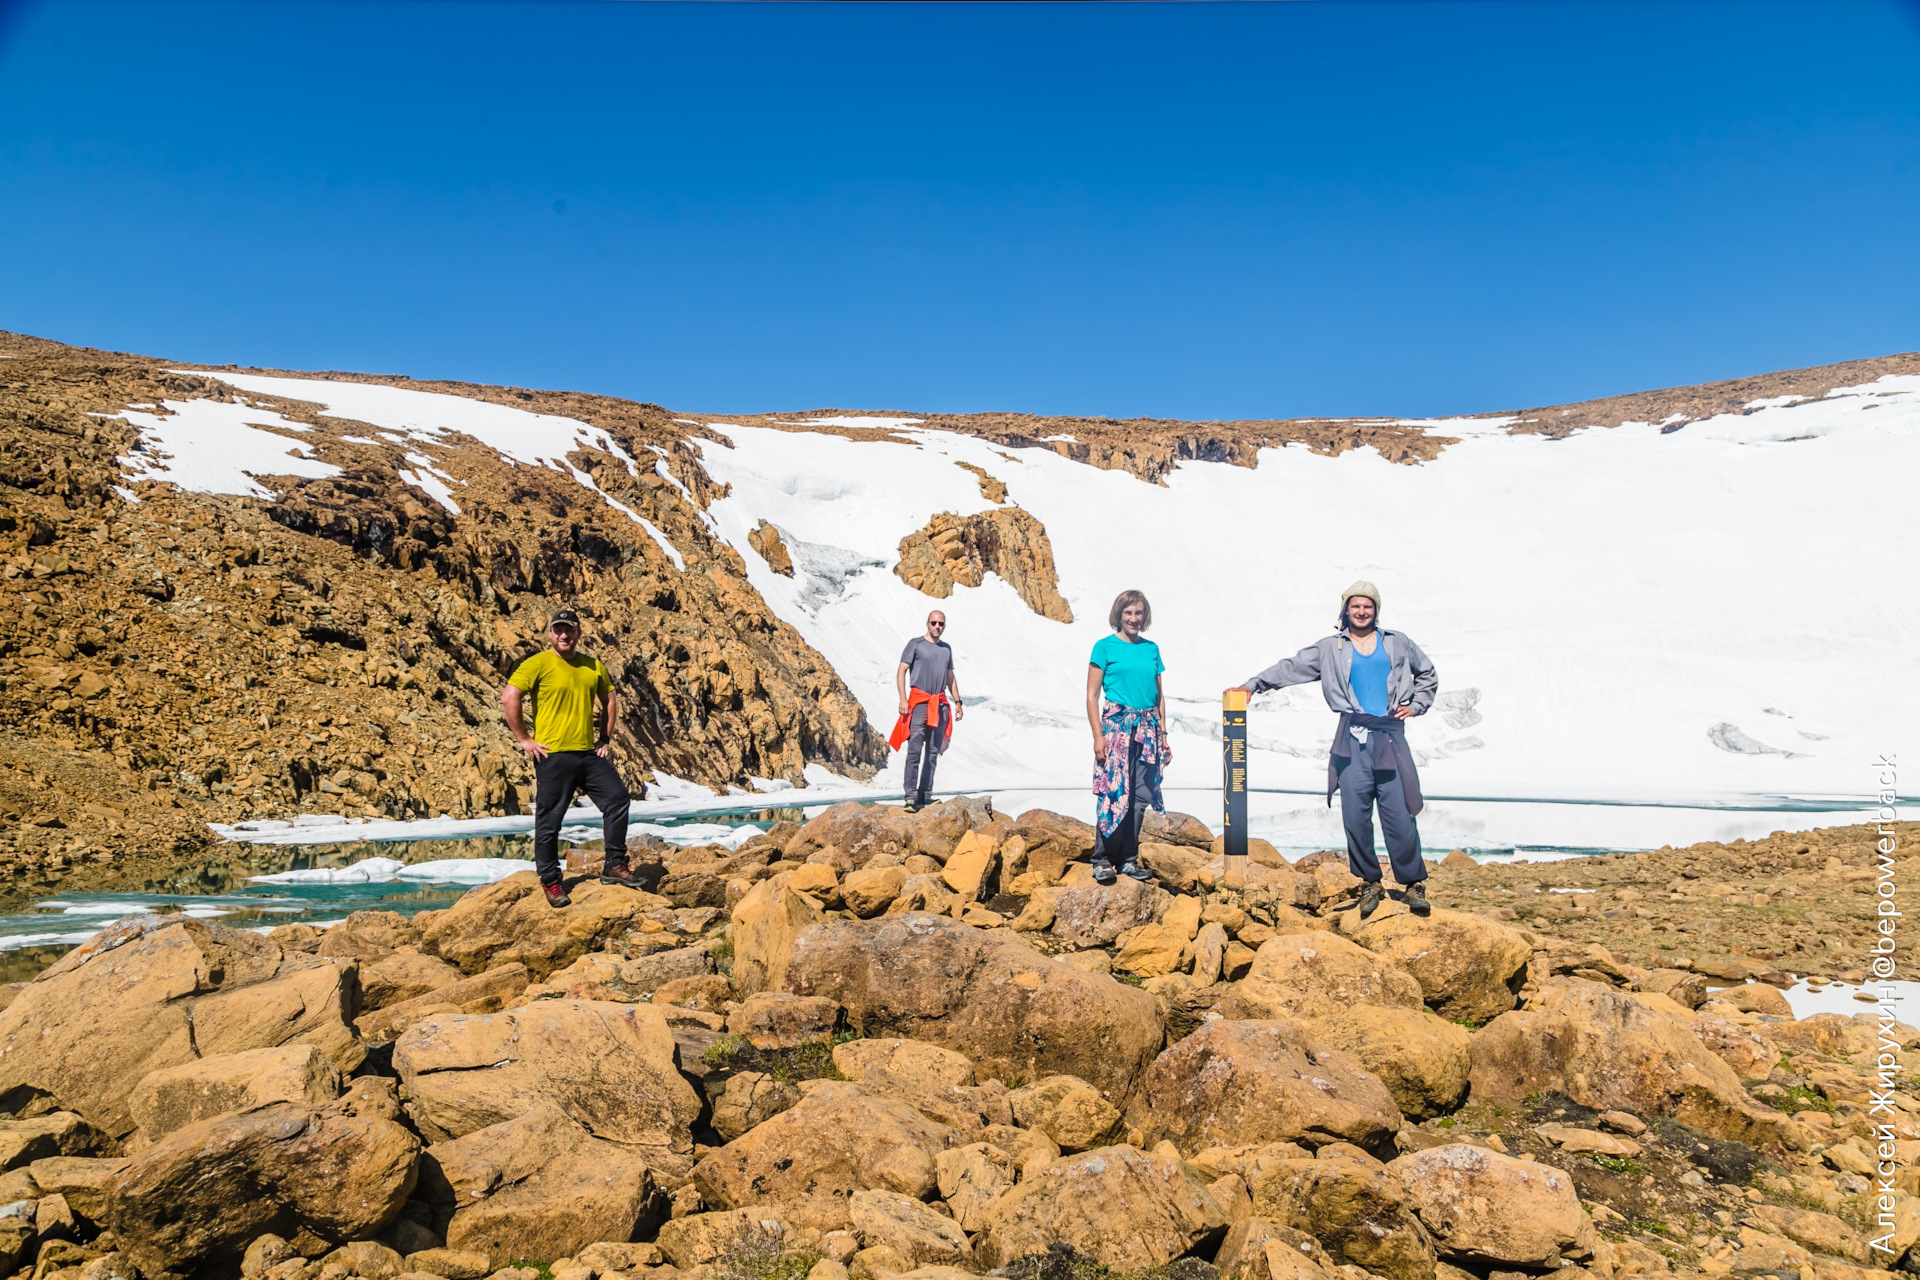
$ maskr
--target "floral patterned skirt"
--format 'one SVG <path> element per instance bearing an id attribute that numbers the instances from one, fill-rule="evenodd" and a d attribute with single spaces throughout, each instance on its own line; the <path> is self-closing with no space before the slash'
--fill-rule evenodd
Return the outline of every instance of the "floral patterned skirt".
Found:
<path id="1" fill-rule="evenodd" d="M 1157 709 L 1138 709 L 1110 703 L 1104 707 L 1101 727 L 1106 746 L 1106 763 L 1096 766 L 1093 776 L 1093 789 L 1096 799 L 1099 830 L 1102 836 L 1111 836 L 1125 820 L 1136 799 L 1129 794 L 1131 743 L 1140 743 L 1139 761 L 1149 766 L 1150 785 L 1138 800 L 1164 814 L 1159 781 L 1165 759 L 1164 731 Z"/>

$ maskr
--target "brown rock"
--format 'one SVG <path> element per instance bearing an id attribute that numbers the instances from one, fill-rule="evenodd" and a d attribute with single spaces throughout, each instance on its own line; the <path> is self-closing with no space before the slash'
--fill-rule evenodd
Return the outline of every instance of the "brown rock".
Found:
<path id="1" fill-rule="evenodd" d="M 1418 1216 L 1445 1257 L 1484 1264 L 1538 1266 L 1554 1265 L 1563 1255 L 1584 1256 L 1592 1252 L 1595 1232 L 1575 1193 L 1571 1176 L 1560 1170 L 1496 1153 L 1477 1146 L 1454 1144 L 1399 1156 L 1386 1170 L 1405 1189 Z"/>
<path id="2" fill-rule="evenodd" d="M 727 1017 L 728 1033 L 741 1037 L 755 1048 L 766 1050 L 794 1048 L 813 1041 L 831 1040 L 842 1021 L 843 1010 L 835 1002 L 819 997 L 803 997 L 784 992 L 765 991 L 748 996 Z"/>
<path id="3" fill-rule="evenodd" d="M 1164 813 L 1149 810 L 1143 818 L 1140 833 L 1143 844 L 1150 842 L 1165 845 L 1180 846 L 1210 851 L 1216 837 L 1205 823 L 1193 815 L 1172 811 Z"/>
<path id="4" fill-rule="evenodd" d="M 1480 915 L 1438 909 L 1425 919 L 1409 913 L 1377 918 L 1364 925 L 1353 938 L 1362 946 L 1404 968 L 1418 981 L 1424 1002 L 1443 1018 L 1483 1023 L 1513 1007 L 1532 947 L 1519 931 Z"/>
<path id="5" fill-rule="evenodd" d="M 1014 833 L 1022 838 L 1026 846 L 1029 872 L 1042 876 L 1049 883 L 1057 883 L 1069 863 L 1086 860 L 1095 845 L 1095 830 L 1090 824 L 1046 810 L 1035 809 L 1023 813 L 1015 819 Z"/>
<path id="6" fill-rule="evenodd" d="M 459 969 L 444 961 L 408 948 L 393 952 L 369 964 L 363 963 L 360 973 L 363 1011 L 371 1012 L 451 986 L 462 979 Z"/>
<path id="7" fill-rule="evenodd" d="M 447 1280 L 481 1280 L 494 1268 L 485 1254 L 441 1247 L 423 1250 L 407 1255 L 405 1261 L 410 1273 L 442 1276 Z"/>
<path id="8" fill-rule="evenodd" d="M 891 1191 L 870 1189 L 853 1192 L 848 1203 L 852 1229 L 862 1248 L 889 1247 L 910 1264 L 958 1265 L 971 1260 L 973 1251 L 964 1230 L 952 1219 L 933 1210 L 917 1199 Z"/>
<path id="9" fill-rule="evenodd" d="M 849 873 L 842 882 L 841 893 L 847 909 L 862 918 L 868 918 L 882 913 L 899 897 L 908 877 L 906 870 L 901 866 L 864 868 Z"/>
<path id="10" fill-rule="evenodd" d="M 870 1096 L 857 1084 L 827 1081 L 812 1087 L 799 1104 L 773 1117 L 701 1159 L 692 1172 L 703 1202 L 719 1208 L 739 1208 L 770 1202 L 794 1225 L 835 1231 L 850 1226 L 849 1197 L 857 1190 L 880 1189 L 924 1199 L 937 1185 L 935 1158 L 954 1144 L 953 1132 L 900 1101 Z"/>
<path id="11" fill-rule="evenodd" d="M 1287 1158 L 1260 1153 L 1244 1161 L 1243 1170 L 1255 1216 L 1313 1235 L 1326 1249 L 1332 1264 L 1357 1266 L 1389 1280 L 1434 1280 L 1435 1260 L 1433 1243 L 1415 1215 L 1407 1193 L 1383 1166 L 1355 1161 Z"/>
<path id="12" fill-rule="evenodd" d="M 991 1125 L 1012 1123 L 1013 1113 L 1005 1086 L 997 1080 L 974 1086 L 972 1065 L 961 1054 L 924 1042 L 899 1039 L 873 1040 L 861 1039 L 835 1046 L 833 1057 L 836 1068 L 871 1095 L 901 1100 L 969 1140 Z"/>
<path id="13" fill-rule="evenodd" d="M 1782 1055 L 1768 1035 L 1757 1027 L 1741 1025 L 1733 1021 L 1703 1012 L 1692 1017 L 1692 1028 L 1703 1044 L 1730 1067 L 1738 1078 L 1745 1080 L 1766 1080 Z"/>
<path id="14" fill-rule="evenodd" d="M 1052 1075 L 1016 1090 L 1009 1097 L 1015 1119 L 1021 1127 L 1044 1131 L 1064 1153 L 1078 1152 L 1107 1144 L 1119 1129 L 1122 1114 L 1091 1085 L 1072 1075 Z"/>
<path id="15" fill-rule="evenodd" d="M 1263 1218 L 1248 1216 L 1236 1221 L 1221 1246 L 1215 1261 L 1223 1280 L 1335 1280 L 1340 1274 L 1331 1268 L 1325 1249 L 1310 1234 Z"/>
<path id="16" fill-rule="evenodd" d="M 762 990 L 779 990 L 784 984 L 791 952 L 800 932 L 824 918 L 818 901 L 780 882 L 777 877 L 759 882 L 732 908 L 730 936 L 735 948 L 732 975 L 733 988 L 744 998 Z M 795 840 L 804 839 L 811 822 Z"/>
<path id="17" fill-rule="evenodd" d="M 712 1012 L 720 1010 L 733 996 L 732 984 L 726 977 L 710 974 L 673 979 L 660 985 L 653 994 L 653 1003 L 679 1006 L 690 1010 Z"/>
<path id="18" fill-rule="evenodd" d="M 903 858 L 913 851 L 915 819 L 898 807 L 849 801 L 832 806 L 808 821 L 786 844 L 782 854 L 784 860 L 805 862 L 818 853 L 830 850 L 837 853 L 836 868 L 842 873 L 865 864 L 873 854 L 886 853 Z"/>
<path id="19" fill-rule="evenodd" d="M 1043 1251 L 1057 1240 L 1115 1270 L 1128 1271 L 1162 1265 L 1224 1235 L 1227 1219 L 1195 1172 L 1182 1162 L 1122 1145 L 1062 1157 L 1032 1172 L 987 1211 L 987 1224 L 976 1243 L 976 1255 L 986 1266 L 997 1266 Z"/>
<path id="20" fill-rule="evenodd" d="M 96 1223 L 105 1219 L 108 1188 L 113 1178 L 127 1164 L 124 1158 L 97 1158 L 66 1156 L 56 1156 L 35 1160 L 29 1168 L 34 1181 L 42 1194 L 62 1196 L 76 1213 Z"/>
<path id="21" fill-rule="evenodd" d="M 108 1145 L 108 1139 L 75 1112 L 55 1112 L 21 1119 L 0 1120 L 0 1169 L 13 1169 L 53 1156 L 90 1154 Z"/>
<path id="22" fill-rule="evenodd" d="M 809 928 L 795 944 L 786 984 L 790 991 L 833 998 L 847 1009 L 849 1025 L 867 1039 L 904 1036 L 966 1051 L 982 1074 L 1027 1080 L 1055 1073 L 1079 1075 L 1119 1106 L 1158 1047 L 1162 1034 L 1157 1004 L 1150 994 L 1041 956 L 1013 938 L 930 915 L 914 914 L 859 922 L 833 922 Z"/>
<path id="23" fill-rule="evenodd" d="M 392 1062 L 408 1092 L 415 1119 L 455 1138 L 524 1114 L 548 1101 L 596 1136 L 635 1147 L 668 1168 L 692 1151 L 689 1127 L 702 1110 L 696 1095 L 676 1067 L 675 1044 L 662 1011 L 654 1006 L 555 999 L 492 1015 L 429 1017 L 396 1041 Z"/>
<path id="24" fill-rule="evenodd" d="M 316 954 L 328 958 L 360 960 L 363 965 L 386 958 L 400 948 L 417 942 L 418 934 L 410 920 L 396 911 L 364 910 L 353 913 L 323 932 Z"/>
<path id="25" fill-rule="evenodd" d="M 758 1205 L 748 1208 L 698 1213 L 676 1218 L 662 1225 L 657 1240 L 659 1248 L 671 1265 L 683 1271 L 720 1262 L 744 1242 L 767 1241 L 777 1245 L 791 1234 L 788 1224 L 778 1208 L 768 1205 Z"/>
<path id="26" fill-rule="evenodd" d="M 187 1063 L 199 1056 L 302 1043 L 318 1046 L 345 1072 L 358 1066 L 365 1054 L 348 1023 L 356 993 L 355 966 L 285 951 L 255 934 L 195 920 L 143 916 L 111 927 L 39 975 L 0 1015 L 0 1091 L 50 1098 L 58 1108 L 75 1111 L 113 1137 L 124 1137 L 136 1127 L 126 1099 L 135 1084 L 150 1072 Z"/>
<path id="27" fill-rule="evenodd" d="M 1863 1265 L 1869 1262 L 1871 1252 L 1865 1240 L 1841 1219 L 1831 1214 L 1795 1208 L 1762 1204 L 1753 1206 L 1750 1212 L 1756 1223 L 1764 1229 L 1787 1238 L 1812 1251 L 1842 1257 Z"/>
<path id="28" fill-rule="evenodd" d="M 952 1213 L 954 1220 L 964 1232 L 973 1233 L 983 1231 L 990 1208 L 1014 1184 L 1018 1166 L 1013 1157 L 999 1147 L 985 1142 L 979 1142 L 941 1152 L 936 1159 L 936 1172 L 939 1194 Z"/>
<path id="29" fill-rule="evenodd" d="M 1314 1043 L 1349 1054 L 1384 1084 L 1401 1112 L 1416 1121 L 1456 1110 L 1466 1098 L 1472 1061 L 1469 1035 L 1466 1029 L 1424 1010 L 1358 1005 L 1340 1014 L 1315 1020 L 1306 1025 Z"/>
<path id="30" fill-rule="evenodd" d="M 1535 1126 L 1535 1132 L 1544 1139 L 1571 1153 L 1594 1153 L 1629 1159 L 1638 1157 L 1642 1151 L 1641 1145 L 1627 1138 L 1622 1138 L 1588 1129 L 1554 1123 Z"/>
<path id="31" fill-rule="evenodd" d="M 1124 933 L 1139 926 L 1155 923 L 1171 904 L 1172 898 L 1165 890 L 1124 876 L 1115 884 L 1107 887 L 1092 883 L 1063 887 L 1054 898 L 1051 932 L 1074 949 L 1108 946 Z"/>
<path id="32" fill-rule="evenodd" d="M 937 599 L 950 597 L 955 583 L 979 587 L 987 571 L 1001 575 L 1035 614 L 1060 622 L 1072 622 L 1071 610 L 1059 593 L 1051 546 L 1042 524 L 1020 507 L 997 507 L 963 518 L 947 512 L 935 514 L 924 529 L 901 539 L 895 574 L 913 588 Z"/>
<path id="33" fill-rule="evenodd" d="M 1527 1009 L 1504 1014 L 1473 1035 L 1472 1095 L 1498 1102 L 1518 1101 L 1542 1089 L 1558 1089 L 1583 1106 L 1626 1110 L 1642 1115 L 1667 1115 L 1713 1136 L 1760 1145 L 1774 1140 L 1796 1145 L 1801 1139 L 1782 1113 L 1761 1106 L 1746 1095 L 1732 1069 L 1708 1049 L 1690 1027 L 1691 1013 L 1661 997 L 1625 992 L 1576 978 L 1555 978 L 1545 981 Z"/>
<path id="34" fill-rule="evenodd" d="M 600 1240 L 630 1240 L 656 1187 L 641 1149 L 599 1139 L 550 1102 L 537 1103 L 521 1115 L 429 1147 L 422 1162 L 421 1199 L 454 1208 L 445 1233 L 448 1248 L 486 1255 L 491 1266 L 504 1266 L 520 1258 L 565 1258 Z"/>
<path id="35" fill-rule="evenodd" d="M 979 832 L 970 830 L 962 836 L 940 872 L 942 880 L 956 893 L 968 901 L 978 900 L 984 887 L 998 866 L 998 844 Z"/>
<path id="36" fill-rule="evenodd" d="M 414 1186 L 419 1140 L 399 1125 L 383 1118 L 343 1115 L 335 1108 L 315 1110 L 293 1103 L 276 1103 L 187 1125 L 133 1156 L 108 1184 L 105 1220 L 134 1264 L 149 1274 L 237 1262 L 247 1243 L 267 1231 L 290 1238 L 303 1230 L 334 1240 L 370 1236 L 394 1220 Z"/>
<path id="37" fill-rule="evenodd" d="M 456 1012 L 479 1013 L 496 1011 L 525 990 L 529 983 L 529 974 L 525 966 L 516 962 L 502 965 L 478 975 L 406 1000 L 394 1003 L 355 1019 L 355 1027 L 368 1043 L 385 1044 L 429 1016 Z"/>
<path id="38" fill-rule="evenodd" d="M 1343 1140 L 1380 1153 L 1388 1150 L 1403 1120 L 1384 1086 L 1348 1054 L 1317 1045 L 1303 1026 L 1285 1021 L 1214 1020 L 1166 1050 L 1152 1064 L 1131 1114 L 1149 1142 L 1169 1139 L 1184 1153 L 1196 1153 L 1209 1147 L 1296 1140 L 1312 1147 Z"/>
<path id="39" fill-rule="evenodd" d="M 1724 1001 L 1741 1011 L 1791 1019 L 1793 1015 L 1791 1007 L 1781 990 L 1769 983 L 1753 982 L 1711 991 L 1711 999 Z"/>
<path id="40" fill-rule="evenodd" d="M 418 915 L 421 951 L 448 960 L 470 976 L 507 963 L 524 964 L 536 982 L 572 963 L 585 953 L 604 949 L 608 943 L 638 925 L 648 912 L 672 905 L 665 898 L 588 879 L 571 887 L 572 904 L 566 911 L 554 911 L 546 902 L 535 873 L 525 871 L 468 891 L 446 910 Z"/>
<path id="41" fill-rule="evenodd" d="M 273 1102 L 294 1102 L 318 1109 L 340 1095 L 341 1074 L 324 1054 L 312 1045 L 292 1045 L 203 1058 L 149 1073 L 135 1086 L 128 1099 L 129 1110 L 145 1135 L 151 1140 L 212 1116 Z"/>
<path id="42" fill-rule="evenodd" d="M 1707 1001 L 1707 985 L 1703 976 L 1688 971 L 1661 968 L 1653 970 L 1631 982 L 1631 989 L 1664 996 L 1688 1009 L 1699 1009 Z"/>
<path id="43" fill-rule="evenodd" d="M 323 1265 L 339 1265 L 346 1268 L 349 1274 L 368 1280 L 392 1280 L 402 1274 L 404 1267 L 403 1257 L 396 1251 L 375 1241 L 359 1241 L 344 1245 L 325 1255 L 321 1260 Z"/>
<path id="44" fill-rule="evenodd" d="M 1282 934 L 1261 944 L 1247 975 L 1217 1007 L 1225 1018 L 1319 1018 L 1334 1015 L 1361 1003 L 1418 1010 L 1421 1004 L 1421 986 L 1404 968 L 1335 934 L 1318 931 Z"/>
<path id="45" fill-rule="evenodd" d="M 740 1072 L 730 1077 L 720 1097 L 713 1102 L 711 1125 L 728 1142 L 741 1136 L 760 1123 L 796 1105 L 803 1095 L 793 1085 L 776 1081 L 768 1074 L 756 1072 Z"/>
<path id="46" fill-rule="evenodd" d="M 794 567 L 792 559 L 778 529 L 762 519 L 748 535 L 749 545 L 762 557 L 773 572 L 790 578 L 794 577 Z"/>

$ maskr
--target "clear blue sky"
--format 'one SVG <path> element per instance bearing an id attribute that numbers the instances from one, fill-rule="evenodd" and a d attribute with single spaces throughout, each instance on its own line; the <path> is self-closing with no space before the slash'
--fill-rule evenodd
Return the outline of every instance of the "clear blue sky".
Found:
<path id="1" fill-rule="evenodd" d="M 0 328 L 194 361 L 377 371 L 598 391 L 708 412 L 838 407 L 1216 417 L 1473 411 L 1553 402 L 1920 348 L 1920 9 L 1910 3 L 1504 3 L 1088 5 L 41 3 L 0 3 Z"/>

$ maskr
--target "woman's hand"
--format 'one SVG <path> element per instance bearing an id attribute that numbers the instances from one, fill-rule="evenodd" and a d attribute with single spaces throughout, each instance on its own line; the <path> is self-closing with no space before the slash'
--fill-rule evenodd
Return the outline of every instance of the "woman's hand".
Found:
<path id="1" fill-rule="evenodd" d="M 1404 721 L 1411 718 L 1415 713 L 1410 703 L 1396 707 L 1392 710 L 1391 715 L 1398 720 Z"/>
<path id="2" fill-rule="evenodd" d="M 1104 767 L 1107 760 L 1108 749 L 1105 737 L 1097 734 L 1093 741 L 1094 757 L 1097 766 Z"/>
<path id="3" fill-rule="evenodd" d="M 1170 739 L 1163 736 L 1162 741 L 1162 763 L 1163 767 L 1170 764 L 1173 758 L 1173 750 Z"/>

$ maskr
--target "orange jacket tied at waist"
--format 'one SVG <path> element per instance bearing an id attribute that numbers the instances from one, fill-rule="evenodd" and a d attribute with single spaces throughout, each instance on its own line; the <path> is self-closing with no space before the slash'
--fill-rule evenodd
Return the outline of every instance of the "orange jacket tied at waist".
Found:
<path id="1" fill-rule="evenodd" d="M 899 717 L 889 739 L 890 749 L 897 750 L 906 742 L 910 734 L 910 722 L 914 709 L 921 704 L 929 704 L 927 723 L 929 728 L 944 727 L 943 743 L 950 742 L 953 725 L 948 700 L 945 693 L 931 693 L 914 687 L 909 692 L 907 712 Z"/>

